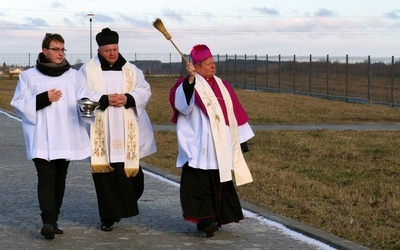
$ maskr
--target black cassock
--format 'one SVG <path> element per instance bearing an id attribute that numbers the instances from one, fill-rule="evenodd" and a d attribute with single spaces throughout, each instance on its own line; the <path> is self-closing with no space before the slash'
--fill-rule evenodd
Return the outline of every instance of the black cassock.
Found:
<path id="1" fill-rule="evenodd" d="M 138 200 L 143 193 L 144 187 L 144 177 L 142 169 L 140 168 L 138 174 L 134 177 L 127 177 L 124 170 L 124 163 L 111 163 L 110 165 L 116 170 L 106 173 L 92 173 L 96 191 L 98 204 L 99 213 L 101 220 L 118 220 L 122 218 L 132 217 L 139 214 L 138 204 Z"/>
<path id="2" fill-rule="evenodd" d="M 232 181 L 220 183 L 219 170 L 205 170 L 192 168 L 185 164 L 182 169 L 180 188 L 180 196 L 184 219 L 198 224 L 201 219 L 212 218 L 216 220 L 219 226 L 233 222 L 238 222 L 244 218 L 238 196 Z"/>

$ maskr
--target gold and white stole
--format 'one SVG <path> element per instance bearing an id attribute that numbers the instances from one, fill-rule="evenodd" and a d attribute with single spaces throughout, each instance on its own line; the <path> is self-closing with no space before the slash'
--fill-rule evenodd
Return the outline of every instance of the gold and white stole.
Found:
<path id="1" fill-rule="evenodd" d="M 233 165 L 235 180 L 235 184 L 238 186 L 246 184 L 253 181 L 251 174 L 243 155 L 240 145 L 237 120 L 234 113 L 232 100 L 228 91 L 219 77 L 214 76 L 215 79 L 221 91 L 227 110 L 227 114 L 229 121 L 229 127 L 230 135 L 227 134 L 226 125 L 222 110 L 214 93 L 206 80 L 201 76 L 196 73 L 196 81 L 195 88 L 201 99 L 207 111 L 210 120 L 211 128 L 219 169 L 221 183 L 232 180 L 231 167 Z M 230 161 L 231 157 L 227 149 L 232 148 L 232 162 Z M 227 145 L 230 140 L 231 145 Z"/>
<path id="2" fill-rule="evenodd" d="M 95 113 L 95 121 L 90 127 L 90 135 L 93 152 L 91 159 L 92 173 L 101 173 L 110 172 L 114 170 L 110 165 L 109 156 L 108 127 L 108 109 L 104 110 L 104 111 L 97 109 Z M 126 175 L 129 177 L 135 176 L 139 171 L 139 131 L 137 121 L 131 109 L 126 109 L 122 107 L 124 114 L 125 154 L 125 162 L 124 166 Z M 105 94 L 105 89 L 100 65 L 93 59 L 87 63 L 86 69 L 88 88 L 94 90 L 99 93 Z M 124 84 L 124 89 L 125 93 L 131 92 L 135 86 L 135 71 L 129 64 L 125 64 L 122 69 Z"/>

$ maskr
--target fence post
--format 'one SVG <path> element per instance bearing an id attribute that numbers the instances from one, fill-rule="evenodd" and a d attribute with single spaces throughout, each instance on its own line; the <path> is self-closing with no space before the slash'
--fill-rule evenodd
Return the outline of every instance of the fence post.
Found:
<path id="1" fill-rule="evenodd" d="M 312 95 L 312 71 L 313 73 L 312 68 L 312 56 L 310 53 L 309 58 L 309 95 Z"/>
<path id="2" fill-rule="evenodd" d="M 225 78 L 227 82 L 228 80 L 228 54 L 226 54 L 225 59 L 225 76 L 226 74 Z"/>
<path id="3" fill-rule="evenodd" d="M 234 86 L 236 87 L 237 79 L 237 56 L 235 53 L 234 66 L 235 70 L 234 77 L 235 82 Z"/>
<path id="4" fill-rule="evenodd" d="M 346 74 L 345 78 L 346 82 L 345 91 L 346 101 L 347 103 L 349 98 L 348 93 L 348 72 L 349 74 L 348 65 L 348 55 L 346 55 Z"/>
<path id="5" fill-rule="evenodd" d="M 220 69 L 220 65 L 219 54 L 217 54 L 217 70 Z"/>
<path id="6" fill-rule="evenodd" d="M 368 76 L 368 80 L 367 85 L 368 89 L 367 91 L 368 95 L 367 99 L 368 97 L 368 102 L 369 102 L 373 101 L 371 99 L 370 91 L 371 75 L 371 69 L 370 67 L 371 63 L 370 59 L 370 55 L 368 55 L 367 69 L 368 73 L 367 71 Z"/>
<path id="7" fill-rule="evenodd" d="M 254 78 L 254 89 L 257 89 L 257 55 L 255 55 L 255 67 L 254 71 L 255 69 Z"/>
<path id="8" fill-rule="evenodd" d="M 394 56 L 392 56 L 391 69 L 391 106 L 394 106 L 394 102 L 395 104 L 394 99 Z"/>
<path id="9" fill-rule="evenodd" d="M 266 54 L 266 90 L 268 90 L 268 54 Z"/>
<path id="10" fill-rule="evenodd" d="M 172 73 L 172 53 L 170 53 L 169 56 L 169 60 L 170 68 L 169 66 L 170 71 L 169 69 L 170 76 Z"/>
<path id="11" fill-rule="evenodd" d="M 329 77 L 330 69 L 329 65 L 330 67 L 329 62 L 329 55 L 327 55 L 326 60 L 326 95 L 328 99 L 329 97 Z"/>
<path id="12" fill-rule="evenodd" d="M 246 90 L 247 86 L 247 56 L 245 53 L 244 57 L 245 55 L 244 65 L 244 69 L 245 67 L 244 72 L 244 87 Z"/>
<path id="13" fill-rule="evenodd" d="M 293 70 L 292 68 L 293 72 L 293 93 L 296 93 L 296 82 L 295 84 L 296 80 L 295 82 L 296 78 L 296 56 L 294 53 L 293 60 Z"/>
<path id="14" fill-rule="evenodd" d="M 278 66 L 278 92 L 281 92 L 281 56 L 279 53 Z"/>

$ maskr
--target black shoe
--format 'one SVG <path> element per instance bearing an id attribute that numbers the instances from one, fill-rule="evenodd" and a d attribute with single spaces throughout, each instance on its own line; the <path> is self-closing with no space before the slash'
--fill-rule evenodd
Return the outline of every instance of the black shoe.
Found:
<path id="1" fill-rule="evenodd" d="M 54 239 L 55 237 L 55 232 L 53 226 L 49 224 L 44 224 L 41 230 L 41 236 L 42 234 L 45 238 L 46 239 Z"/>
<path id="2" fill-rule="evenodd" d="M 113 230 L 112 226 L 114 225 L 114 222 L 105 221 L 107 222 L 102 222 L 100 226 L 100 229 L 103 231 L 111 231 Z"/>
<path id="3" fill-rule="evenodd" d="M 213 222 L 206 226 L 202 226 L 202 224 L 200 223 L 197 224 L 197 228 L 198 230 L 206 233 L 206 237 L 210 237 L 214 236 L 214 232 L 218 231 L 218 226 L 217 222 Z"/>
<path id="4" fill-rule="evenodd" d="M 204 227 L 202 231 L 206 233 L 206 237 L 210 237 L 214 236 L 214 232 L 218 231 L 218 226 L 217 222 L 213 222 L 208 225 L 209 226 Z"/>
<path id="5" fill-rule="evenodd" d="M 57 234 L 63 234 L 63 230 L 59 228 L 57 222 L 54 226 L 53 224 L 54 233 Z"/>

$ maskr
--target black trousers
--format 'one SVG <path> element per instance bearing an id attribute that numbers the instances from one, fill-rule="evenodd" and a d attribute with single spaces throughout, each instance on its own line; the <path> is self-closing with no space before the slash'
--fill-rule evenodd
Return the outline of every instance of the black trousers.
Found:
<path id="1" fill-rule="evenodd" d="M 49 161 L 43 159 L 35 158 L 33 161 L 36 167 L 38 179 L 38 190 L 37 188 L 38 195 L 39 205 L 41 212 L 41 217 L 44 224 L 51 224 L 53 225 L 57 223 L 58 218 L 62 204 L 65 190 L 65 186 L 68 167 L 70 162 L 66 160 L 62 159 L 53 160 Z"/>

